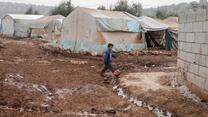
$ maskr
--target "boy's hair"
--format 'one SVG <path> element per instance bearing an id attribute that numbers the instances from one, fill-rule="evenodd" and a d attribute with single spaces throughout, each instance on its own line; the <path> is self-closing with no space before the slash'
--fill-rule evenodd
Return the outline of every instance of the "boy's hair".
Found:
<path id="1" fill-rule="evenodd" d="M 115 46 L 111 43 L 109 43 L 108 46 L 108 48 L 111 47 Z"/>

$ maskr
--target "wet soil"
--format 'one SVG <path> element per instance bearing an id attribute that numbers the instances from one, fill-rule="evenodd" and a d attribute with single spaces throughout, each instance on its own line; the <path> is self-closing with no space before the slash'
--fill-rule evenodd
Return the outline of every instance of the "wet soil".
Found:
<path id="1" fill-rule="evenodd" d="M 66 54 L 47 51 L 42 47 L 46 42 L 34 41 L 28 39 L 18 40 L 7 39 L 0 39 L 2 47 L 0 50 L 0 91 L 1 89 L 0 98 L 0 117 L 48 117 L 63 117 L 68 116 L 72 117 L 83 116 L 111 116 L 126 117 L 128 116 L 135 117 L 139 116 L 144 117 L 154 117 L 152 113 L 145 109 L 137 107 L 131 107 L 130 109 L 127 101 L 116 95 L 113 91 L 111 85 L 103 83 L 103 77 L 100 77 L 99 73 L 102 66 L 102 57 L 96 57 L 80 54 Z M 114 62 L 119 65 L 127 61 L 124 57 Z M 136 61 L 137 57 L 131 57 L 130 61 Z M 128 65 L 124 67 L 127 69 Z"/>
<path id="2" fill-rule="evenodd" d="M 117 93 L 112 89 L 114 85 L 104 83 L 104 78 L 99 75 L 99 73 L 103 66 L 101 56 L 92 56 L 88 53 L 84 53 L 80 54 L 72 53 L 48 46 L 44 41 L 35 41 L 30 39 L 16 40 L 5 38 L 1 38 L 0 49 L 0 117 L 78 117 L 82 116 L 113 117 L 152 117 L 157 116 L 146 108 L 130 105 L 128 101 L 117 95 Z M 207 117 L 207 108 L 197 103 L 190 99 L 186 98 L 175 89 L 173 89 L 168 85 L 170 81 L 165 78 L 164 81 L 160 82 L 163 87 L 169 87 L 170 90 L 159 89 L 154 91 L 150 90 L 143 92 L 135 93 L 136 87 L 124 87 L 127 93 L 141 100 L 157 106 L 172 113 L 177 117 L 203 117 Z M 161 50 L 152 50 L 148 51 L 131 53 L 117 53 L 117 57 L 113 62 L 114 69 L 120 69 L 122 77 L 130 73 L 161 72 L 168 73 L 177 71 L 176 64 L 176 52 L 169 52 Z"/>

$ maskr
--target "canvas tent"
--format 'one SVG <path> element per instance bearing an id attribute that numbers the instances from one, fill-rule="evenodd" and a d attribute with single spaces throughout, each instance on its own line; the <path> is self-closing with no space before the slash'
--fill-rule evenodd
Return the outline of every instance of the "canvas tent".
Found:
<path id="1" fill-rule="evenodd" d="M 42 15 L 30 15 L 14 14 L 9 14 L 5 16 L 2 19 L 2 30 L 3 34 L 8 36 L 15 37 L 13 36 L 18 37 L 29 37 L 31 32 L 30 27 L 30 26 L 32 23 L 33 22 L 37 19 L 43 17 Z"/>
<path id="2" fill-rule="evenodd" d="M 61 38 L 61 34 L 62 24 L 63 20 L 65 17 L 61 15 L 55 15 L 53 16 L 45 16 L 41 18 L 36 20 L 31 26 L 32 32 L 31 36 L 34 37 L 40 37 L 49 39 L 53 40 L 54 39 L 59 39 Z"/>
<path id="3" fill-rule="evenodd" d="M 59 44 L 59 46 L 65 49 L 69 49 L 76 52 L 84 51 L 102 53 L 106 47 L 107 43 L 112 43 L 116 46 L 114 46 L 115 51 L 122 51 L 141 50 L 145 48 L 145 43 L 140 34 L 140 23 L 129 14 L 124 12 L 110 11 L 105 11 L 78 7 L 70 14 L 66 17 L 63 23 L 62 36 L 62 38 Z"/>

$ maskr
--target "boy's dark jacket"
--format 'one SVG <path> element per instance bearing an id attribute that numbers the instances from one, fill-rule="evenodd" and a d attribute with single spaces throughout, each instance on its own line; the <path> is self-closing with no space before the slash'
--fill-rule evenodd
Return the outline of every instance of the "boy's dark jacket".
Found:
<path id="1" fill-rule="evenodd" d="M 104 53 L 104 64 L 109 65 L 111 64 L 112 58 L 112 52 L 108 50 Z"/>

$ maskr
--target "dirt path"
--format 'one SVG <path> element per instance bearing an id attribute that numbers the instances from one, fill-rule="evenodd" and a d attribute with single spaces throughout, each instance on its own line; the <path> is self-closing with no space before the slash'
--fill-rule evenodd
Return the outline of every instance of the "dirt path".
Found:
<path id="1" fill-rule="evenodd" d="M 28 40 L 21 40 L 21 41 L 6 39 L 0 39 L 2 48 L 0 48 L 0 117 L 78 117 L 83 116 L 110 117 L 154 117 L 159 114 L 165 112 L 167 117 L 169 113 L 170 113 L 177 117 L 203 117 L 207 117 L 208 110 L 200 104 L 196 103 L 192 100 L 185 97 L 176 89 L 169 86 L 170 82 L 169 77 L 154 79 L 158 75 L 147 75 L 144 73 L 153 73 L 170 74 L 176 71 L 176 53 L 173 52 L 157 51 L 133 53 L 122 53 L 117 55 L 118 57 L 114 61 L 115 68 L 122 71 L 122 75 L 120 80 L 120 84 L 116 84 L 112 85 L 103 83 L 103 78 L 99 76 L 99 72 L 102 67 L 102 57 L 97 57 L 86 54 L 69 54 L 53 48 L 43 46 L 44 42 Z M 123 98 L 123 93 L 138 100 L 137 101 L 127 98 Z M 125 78 L 130 74 L 137 77 Z M 121 86 L 115 89 L 115 86 Z M 150 78 L 150 76 L 155 76 L 155 77 Z"/>
<path id="2" fill-rule="evenodd" d="M 50 53 L 41 49 L 41 45 L 43 42 L 24 40 L 20 41 L 12 40 L 1 40 L 3 46 L 0 50 L 0 91 L 1 89 L 0 98 L 0 117 L 23 117 L 27 116 L 32 117 L 60 117 L 71 116 L 69 117 L 78 116 L 112 116 L 125 117 L 130 116 L 153 117 L 154 115 L 146 109 L 138 107 L 130 106 L 127 101 L 116 95 L 113 91 L 111 85 L 103 84 L 103 78 L 99 76 L 99 72 L 102 65 L 102 58 L 98 57 L 90 57 L 82 55 L 75 55 L 73 54 L 66 57 L 58 54 Z"/>

